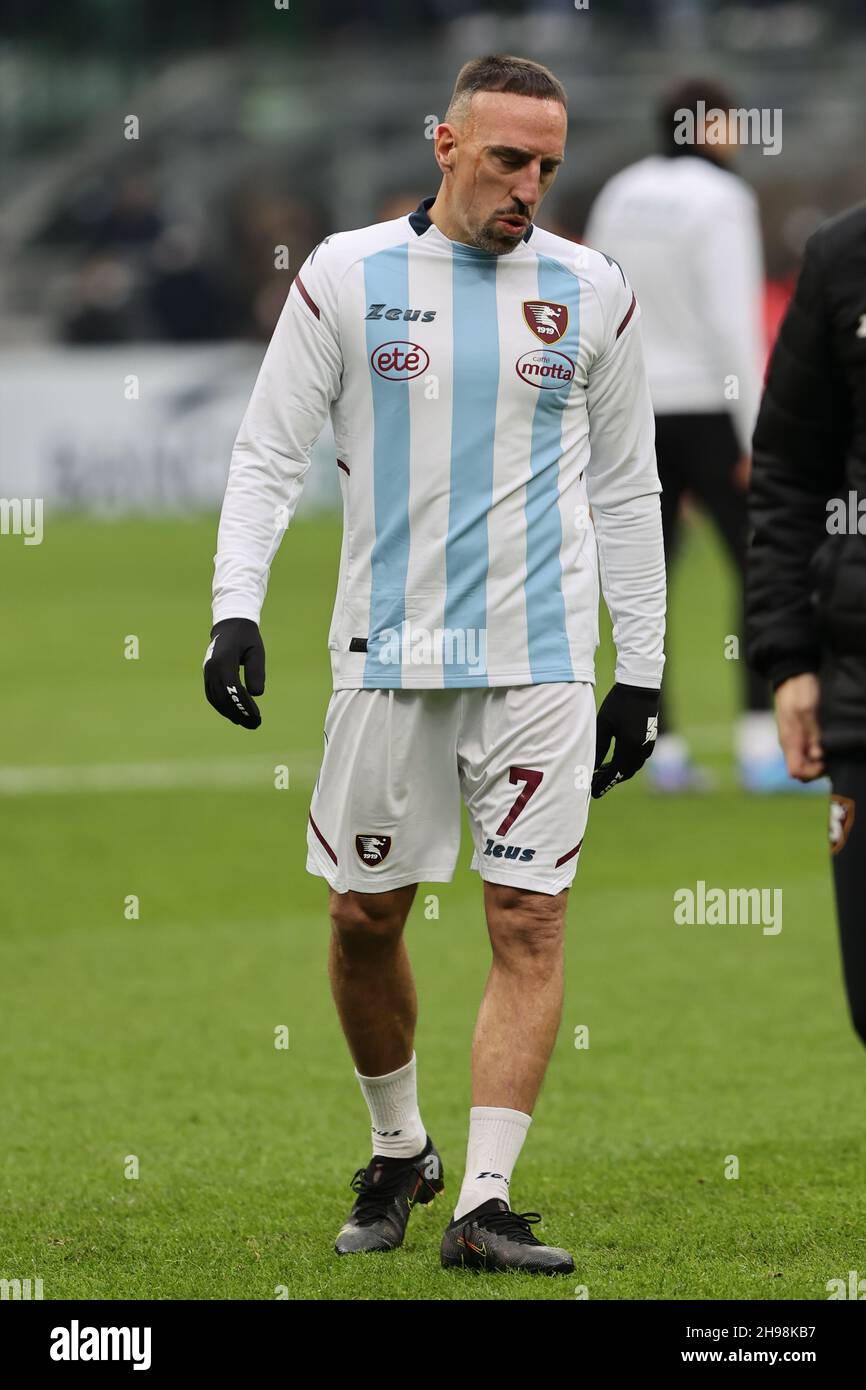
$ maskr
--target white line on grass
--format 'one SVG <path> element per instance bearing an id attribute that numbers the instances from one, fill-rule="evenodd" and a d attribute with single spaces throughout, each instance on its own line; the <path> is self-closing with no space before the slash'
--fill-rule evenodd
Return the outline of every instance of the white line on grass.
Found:
<path id="1" fill-rule="evenodd" d="M 291 785 L 303 784 L 304 790 L 311 790 L 319 769 L 319 760 L 308 750 L 297 754 L 278 753 L 260 754 L 250 758 L 184 760 L 180 759 L 127 763 L 81 764 L 75 765 L 0 767 L 0 797 L 45 794 L 105 793 L 129 791 L 273 787 L 274 766 L 287 765 Z M 713 752 L 732 747 L 732 725 L 720 723 L 686 729 L 686 735 L 703 752 Z"/>
<path id="2" fill-rule="evenodd" d="M 219 788 L 272 788 L 274 784 L 274 768 L 279 765 L 288 766 L 290 787 L 300 781 L 305 791 L 310 789 L 318 771 L 318 763 L 309 752 L 294 756 L 284 752 L 244 759 L 165 760 L 135 763 L 117 763 L 41 766 L 0 767 L 0 796 L 8 797 L 39 794 L 52 794 Z"/>
<path id="3" fill-rule="evenodd" d="M 685 739 L 695 748 L 706 754 L 726 750 L 734 750 L 734 725 L 730 723 L 716 723 L 707 725 L 686 727 L 683 731 Z"/>

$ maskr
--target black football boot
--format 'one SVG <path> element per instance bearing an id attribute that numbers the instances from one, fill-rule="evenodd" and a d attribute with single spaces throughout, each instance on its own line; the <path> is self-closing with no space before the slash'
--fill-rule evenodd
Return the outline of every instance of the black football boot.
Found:
<path id="1" fill-rule="evenodd" d="M 542 1219 L 535 1211 L 519 1214 L 511 1211 L 504 1200 L 494 1198 L 458 1219 L 452 1220 L 446 1229 L 441 1246 L 441 1264 L 447 1268 L 461 1268 L 489 1272 L 520 1271 L 543 1274 L 570 1274 L 574 1272 L 573 1258 L 563 1249 L 545 1245 L 533 1235 L 530 1228 Z"/>
<path id="2" fill-rule="evenodd" d="M 358 1195 L 347 1220 L 342 1227 L 335 1243 L 335 1250 L 340 1255 L 394 1250 L 402 1244 L 410 1213 L 414 1205 L 430 1203 L 444 1188 L 444 1174 L 440 1156 L 428 1135 L 425 1147 L 418 1155 L 406 1159 L 374 1155 L 367 1167 L 357 1170 L 350 1185 Z"/>

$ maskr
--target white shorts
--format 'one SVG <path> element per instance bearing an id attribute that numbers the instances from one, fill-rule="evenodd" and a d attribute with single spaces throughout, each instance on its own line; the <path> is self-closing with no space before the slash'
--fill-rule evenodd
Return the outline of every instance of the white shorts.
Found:
<path id="1" fill-rule="evenodd" d="M 336 891 L 382 892 L 422 881 L 448 882 L 452 878 L 460 848 L 461 796 L 466 805 L 474 844 L 472 866 L 486 880 L 555 895 L 573 882 L 587 819 L 595 745 L 595 709 L 592 686 L 582 681 L 479 689 L 429 690 L 341 689 L 333 694 L 326 713 L 324 758 L 312 800 L 308 829 L 307 871 L 326 879 Z"/>

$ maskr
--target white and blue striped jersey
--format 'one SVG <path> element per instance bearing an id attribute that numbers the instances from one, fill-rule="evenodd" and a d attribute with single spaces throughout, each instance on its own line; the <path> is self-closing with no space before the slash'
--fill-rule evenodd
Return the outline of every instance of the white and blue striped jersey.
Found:
<path id="1" fill-rule="evenodd" d="M 219 528 L 212 617 L 260 618 L 271 562 L 297 504 L 311 449 L 330 412 L 345 511 L 339 580 L 329 638 L 334 688 L 458 688 L 594 680 L 599 580 L 613 621 L 619 682 L 658 688 L 662 675 L 665 583 L 653 419 L 642 359 L 636 300 L 619 265 L 599 253 L 533 226 L 512 253 L 497 255 L 449 240 L 428 218 L 429 198 L 410 216 L 329 237 L 314 250 L 293 282 L 235 444 Z"/>

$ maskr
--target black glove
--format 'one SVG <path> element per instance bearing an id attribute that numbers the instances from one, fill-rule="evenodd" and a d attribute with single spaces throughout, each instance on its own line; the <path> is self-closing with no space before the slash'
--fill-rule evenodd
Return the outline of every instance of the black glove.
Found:
<path id="1" fill-rule="evenodd" d="M 595 767 L 591 788 L 592 798 L 599 798 L 620 782 L 630 779 L 642 767 L 653 751 L 657 734 L 659 691 L 616 683 L 607 695 L 597 713 Z M 615 744 L 612 760 L 602 766 L 614 738 Z"/>
<path id="2" fill-rule="evenodd" d="M 228 618 L 215 623 L 210 634 L 212 639 L 203 662 L 205 694 L 209 702 L 218 712 L 232 722 L 245 728 L 256 729 L 261 725 L 261 715 L 252 695 L 261 696 L 265 687 L 265 651 L 257 623 L 246 618 Z M 246 687 L 240 682 L 240 666 L 244 667 Z"/>

